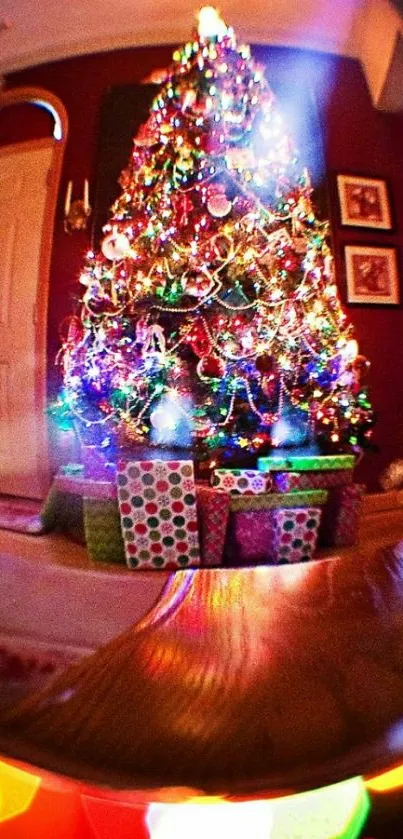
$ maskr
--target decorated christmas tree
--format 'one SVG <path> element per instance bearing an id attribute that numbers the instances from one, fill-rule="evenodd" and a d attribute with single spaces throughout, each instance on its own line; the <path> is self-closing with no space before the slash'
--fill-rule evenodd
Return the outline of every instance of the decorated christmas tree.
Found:
<path id="1" fill-rule="evenodd" d="M 153 446 L 190 449 L 194 458 L 236 463 L 279 445 L 303 445 L 316 442 L 322 451 L 357 450 L 371 434 L 372 414 L 364 382 L 368 363 L 359 350 L 338 296 L 327 222 L 317 219 L 309 174 L 301 164 L 263 70 L 252 60 L 248 46 L 238 46 L 233 32 L 210 6 L 199 12 L 198 30 L 191 41 L 175 52 L 166 79 L 134 141 L 132 156 L 120 179 L 122 191 L 111 210 L 100 253 L 89 253 L 79 281 L 84 287 L 79 313 L 72 318 L 63 351 L 65 404 L 86 434 L 102 447 Z"/>

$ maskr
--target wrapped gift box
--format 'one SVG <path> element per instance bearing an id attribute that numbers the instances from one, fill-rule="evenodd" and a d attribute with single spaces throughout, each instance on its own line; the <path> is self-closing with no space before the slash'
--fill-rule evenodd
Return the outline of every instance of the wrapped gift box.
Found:
<path id="1" fill-rule="evenodd" d="M 169 569 L 183 568 L 200 564 L 200 557 L 193 462 L 189 461 L 156 461 L 137 461 L 121 462 L 118 467 L 117 482 L 120 517 L 127 565 L 132 568 Z"/>
<path id="2" fill-rule="evenodd" d="M 246 494 L 252 495 L 269 492 L 272 486 L 272 482 L 271 477 L 258 470 L 232 469 L 222 469 L 221 468 L 213 470 L 211 482 L 213 486 L 221 489 L 233 495 Z"/>
<path id="3" fill-rule="evenodd" d="M 199 532 L 201 544 L 201 557 L 202 565 L 209 566 L 217 566 L 221 564 L 223 555 L 228 523 L 230 497 L 228 493 L 220 489 L 198 485 L 196 491 L 197 507 L 199 522 Z"/>
<path id="4" fill-rule="evenodd" d="M 332 470 L 352 470 L 355 465 L 355 456 L 351 455 L 291 455 L 284 456 L 277 456 L 263 457 L 258 459 L 258 470 L 264 472 L 280 471 L 284 472 L 287 471 L 298 472 Z"/>
<path id="5" fill-rule="evenodd" d="M 273 511 L 272 561 L 278 564 L 300 562 L 305 562 L 311 560 L 316 547 L 322 512 L 320 507 L 278 509 Z"/>
<path id="6" fill-rule="evenodd" d="M 85 540 L 88 551 L 93 559 L 100 562 L 125 564 L 125 556 L 119 512 L 116 500 L 97 498 L 83 498 Z"/>
<path id="7" fill-rule="evenodd" d="M 338 469 L 334 470 L 323 471 L 291 472 L 274 472 L 272 476 L 273 484 L 273 491 L 282 493 L 293 492 L 306 489 L 328 489 L 348 485 L 352 483 L 353 479 L 353 470 L 349 469 Z"/>
<path id="8" fill-rule="evenodd" d="M 250 565 L 262 563 L 277 564 L 284 562 L 306 561 L 312 558 L 316 545 L 322 507 L 326 501 L 329 494 L 324 490 L 308 490 L 285 495 L 280 493 L 255 496 L 232 496 L 230 502 L 230 513 L 223 561 L 227 565 Z"/>
<path id="9" fill-rule="evenodd" d="M 297 491 L 289 494 L 275 493 L 271 493 L 254 496 L 231 496 L 230 503 L 230 512 L 246 511 L 269 510 L 280 508 L 319 506 L 325 504 L 328 498 L 328 490 L 317 489 L 319 490 L 311 490 Z"/>
<path id="10" fill-rule="evenodd" d="M 348 486 L 333 489 L 329 491 L 329 498 L 323 512 L 319 536 L 320 544 L 324 546 L 335 546 L 339 547 L 353 545 L 357 539 L 359 521 L 365 489 L 364 485 L 352 484 Z"/>
<path id="11" fill-rule="evenodd" d="M 224 553 L 224 564 L 228 566 L 244 565 L 269 562 L 271 557 L 271 549 L 273 541 L 273 530 L 272 509 L 251 511 L 242 511 L 230 513 Z"/>
<path id="12" fill-rule="evenodd" d="M 307 561 L 311 560 L 316 547 L 322 510 L 320 507 L 294 508 L 276 508 L 267 510 L 247 511 L 231 514 L 230 518 L 225 549 L 225 565 L 276 564 Z"/>

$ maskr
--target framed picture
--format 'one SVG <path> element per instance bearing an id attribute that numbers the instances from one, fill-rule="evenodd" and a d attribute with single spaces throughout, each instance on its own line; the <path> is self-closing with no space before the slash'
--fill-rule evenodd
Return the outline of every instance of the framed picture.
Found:
<path id="1" fill-rule="evenodd" d="M 347 245 L 345 249 L 347 288 L 347 302 L 354 303 L 384 305 L 398 305 L 400 301 L 399 294 L 399 281 L 397 251 L 395 247 L 373 247 L 353 245 Z"/>
<path id="2" fill-rule="evenodd" d="M 340 208 L 341 224 L 345 225 L 371 228 L 383 230 L 392 230 L 391 209 L 386 182 L 381 179 L 339 174 L 337 178 L 337 183 Z"/>

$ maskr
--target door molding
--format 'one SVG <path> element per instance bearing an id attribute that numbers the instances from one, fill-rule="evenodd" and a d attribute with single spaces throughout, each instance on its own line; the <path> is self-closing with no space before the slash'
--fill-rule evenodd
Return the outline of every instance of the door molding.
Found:
<path id="1" fill-rule="evenodd" d="M 53 136 L 46 138 L 24 142 L 22 129 L 21 141 L 10 146 L 5 146 L 0 150 L 2 154 L 9 150 L 19 148 L 30 148 L 52 143 L 52 155 L 51 172 L 46 197 L 43 222 L 38 276 L 37 299 L 35 315 L 35 345 L 33 349 L 35 356 L 35 406 L 38 413 L 42 413 L 44 420 L 41 424 L 40 439 L 37 440 L 37 448 L 40 453 L 38 460 L 38 474 L 40 493 L 44 498 L 48 490 L 51 478 L 50 469 L 48 429 L 46 418 L 47 394 L 47 341 L 49 285 L 56 210 L 64 154 L 68 133 L 68 117 L 65 107 L 59 98 L 45 89 L 32 87 L 22 87 L 0 92 L 0 113 L 5 108 L 24 103 L 43 108 L 50 113 L 53 119 Z"/>

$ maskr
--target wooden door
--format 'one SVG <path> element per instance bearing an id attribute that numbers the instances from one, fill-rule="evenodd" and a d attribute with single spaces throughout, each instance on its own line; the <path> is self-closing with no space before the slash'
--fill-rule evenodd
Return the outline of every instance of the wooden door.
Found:
<path id="1" fill-rule="evenodd" d="M 49 484 L 49 471 L 47 453 L 46 392 L 46 344 L 43 325 L 44 294 L 48 292 L 42 286 L 42 276 L 44 229 L 47 225 L 48 195 L 52 188 L 52 163 L 55 140 L 48 138 L 0 148 L 0 493 L 36 498 L 42 498 Z"/>

